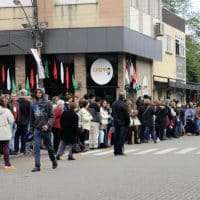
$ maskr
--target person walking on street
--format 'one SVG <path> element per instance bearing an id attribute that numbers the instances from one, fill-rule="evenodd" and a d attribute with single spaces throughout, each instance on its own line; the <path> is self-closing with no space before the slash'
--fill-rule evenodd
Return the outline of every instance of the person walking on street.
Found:
<path id="1" fill-rule="evenodd" d="M 17 131 L 16 131 L 14 140 L 15 152 L 18 153 L 19 149 L 19 140 L 21 140 L 21 146 L 20 153 L 26 153 L 26 136 L 28 131 L 28 127 L 30 122 L 30 120 L 31 104 L 29 100 L 26 99 L 27 94 L 26 90 L 21 90 L 20 92 L 20 96 L 18 100 L 18 116 L 16 121 L 17 127 Z"/>
<path id="2" fill-rule="evenodd" d="M 119 99 L 113 103 L 112 108 L 112 114 L 114 121 L 115 132 L 114 133 L 114 154 L 115 156 L 120 155 L 124 155 L 124 144 L 126 139 L 127 133 L 130 123 L 130 119 L 128 111 L 128 107 L 125 102 L 125 95 L 121 93 L 120 95 L 119 93 Z"/>
<path id="3" fill-rule="evenodd" d="M 31 110 L 31 121 L 30 125 L 31 127 L 31 131 L 34 131 L 34 150 L 35 162 L 35 166 L 32 171 L 33 172 L 41 171 L 40 170 L 41 165 L 40 160 L 40 152 L 41 140 L 43 139 L 45 145 L 48 151 L 49 157 L 52 162 L 52 167 L 53 169 L 57 168 L 57 161 L 54 152 L 53 146 L 51 142 L 51 131 L 53 123 L 53 111 L 51 103 L 46 100 L 45 100 L 43 92 L 41 89 L 37 89 L 35 93 L 35 101 L 32 105 Z"/>
<path id="4" fill-rule="evenodd" d="M 6 108 L 5 109 L 4 98 L 2 97 L 0 97 L 0 144 L 3 150 L 4 159 L 5 165 L 5 169 L 16 169 L 11 165 L 9 157 L 9 142 L 11 139 L 12 134 L 12 130 L 10 125 L 14 123 L 14 117 L 10 110 Z"/>

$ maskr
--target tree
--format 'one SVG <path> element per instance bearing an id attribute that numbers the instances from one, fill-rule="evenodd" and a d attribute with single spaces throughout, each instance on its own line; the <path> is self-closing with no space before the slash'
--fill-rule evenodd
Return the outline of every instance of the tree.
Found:
<path id="1" fill-rule="evenodd" d="M 189 0 L 164 0 L 162 1 L 164 6 L 165 7 L 169 10 L 177 14 L 186 15 L 190 9 L 187 8 L 190 8 L 191 4 L 191 1 Z"/>
<path id="2" fill-rule="evenodd" d="M 187 55 L 186 59 L 187 73 L 187 81 L 190 82 L 199 83 L 200 81 L 200 44 L 196 41 L 194 40 L 192 36 L 188 36 L 186 37 Z"/>

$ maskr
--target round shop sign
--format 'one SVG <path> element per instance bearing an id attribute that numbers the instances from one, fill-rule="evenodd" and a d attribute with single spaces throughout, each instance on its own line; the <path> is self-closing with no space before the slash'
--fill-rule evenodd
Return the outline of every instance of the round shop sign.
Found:
<path id="1" fill-rule="evenodd" d="M 108 60 L 104 59 L 98 59 L 92 64 L 90 72 L 92 80 L 97 84 L 100 85 L 104 85 L 110 82 L 113 76 L 113 68 L 111 64 Z"/>

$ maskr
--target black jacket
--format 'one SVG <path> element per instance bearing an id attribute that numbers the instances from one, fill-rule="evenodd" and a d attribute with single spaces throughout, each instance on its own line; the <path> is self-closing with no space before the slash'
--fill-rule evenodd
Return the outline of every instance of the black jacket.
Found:
<path id="1" fill-rule="evenodd" d="M 91 114 L 93 118 L 92 122 L 93 121 L 96 122 L 100 122 L 100 110 L 99 106 L 95 103 L 91 103 L 89 107 L 89 111 Z"/>
<path id="2" fill-rule="evenodd" d="M 150 106 L 148 106 L 144 105 L 142 111 L 143 112 L 139 114 L 141 114 L 141 121 L 143 126 L 148 127 L 153 127 L 154 125 L 154 117 L 155 111 L 154 107 Z"/>
<path id="3" fill-rule="evenodd" d="M 31 107 L 31 121 L 30 126 L 31 124 L 31 130 L 37 129 L 41 130 L 44 125 L 48 125 L 49 129 L 50 132 L 53 125 L 54 120 L 53 111 L 51 103 L 43 99 L 41 99 L 39 100 L 34 102 Z"/>
<path id="4" fill-rule="evenodd" d="M 121 126 L 129 126 L 130 124 L 130 119 L 128 111 L 128 107 L 125 102 L 121 100 L 118 100 L 114 102 L 112 106 L 112 114 L 114 121 L 114 125 Z"/>
<path id="5" fill-rule="evenodd" d="M 61 121 L 61 139 L 67 144 L 72 144 L 76 143 L 76 139 L 78 134 L 78 115 L 72 110 L 67 110 L 69 111 L 64 111 L 61 117 L 60 123 Z"/>
<path id="6" fill-rule="evenodd" d="M 30 123 L 31 111 L 31 103 L 27 100 L 24 98 L 19 98 L 18 100 L 18 104 L 19 108 L 18 113 L 17 124 L 20 125 L 28 125 Z"/>

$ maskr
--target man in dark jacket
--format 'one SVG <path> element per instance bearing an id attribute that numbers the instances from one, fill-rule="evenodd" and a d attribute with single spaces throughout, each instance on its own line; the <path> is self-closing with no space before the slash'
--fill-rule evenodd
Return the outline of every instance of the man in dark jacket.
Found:
<path id="1" fill-rule="evenodd" d="M 128 111 L 128 107 L 125 102 L 125 95 L 121 93 L 119 96 L 119 100 L 115 101 L 112 106 L 112 114 L 114 121 L 115 132 L 114 135 L 114 155 L 124 155 L 124 145 L 130 123 L 130 119 Z"/>
<path id="2" fill-rule="evenodd" d="M 151 105 L 151 99 L 149 98 L 145 98 L 143 107 L 140 111 L 142 125 L 143 133 L 144 142 L 149 142 L 151 138 L 153 139 L 156 144 L 155 126 L 154 119 L 155 111 L 156 111 L 155 107 Z"/>
<path id="3" fill-rule="evenodd" d="M 20 152 L 25 154 L 26 152 L 26 135 L 28 131 L 28 127 L 30 122 L 30 120 L 31 103 L 26 98 L 26 90 L 21 90 L 20 93 L 20 97 L 18 100 L 18 116 L 16 122 L 17 126 L 17 130 L 15 134 L 14 142 L 15 152 L 18 153 L 19 149 L 19 140 L 21 140 L 21 147 Z"/>
<path id="4" fill-rule="evenodd" d="M 35 101 L 32 105 L 31 110 L 31 130 L 34 130 L 34 139 L 35 147 L 34 145 L 35 161 L 35 168 L 31 171 L 34 172 L 40 171 L 40 165 L 41 167 L 40 160 L 40 150 L 41 140 L 43 139 L 45 145 L 48 151 L 49 156 L 51 161 L 52 161 L 52 167 L 53 169 L 57 168 L 57 162 L 54 153 L 53 146 L 51 142 L 51 130 L 53 123 L 53 113 L 52 106 L 49 102 L 44 99 L 44 95 L 42 90 L 41 89 L 37 89 L 35 93 Z"/>

